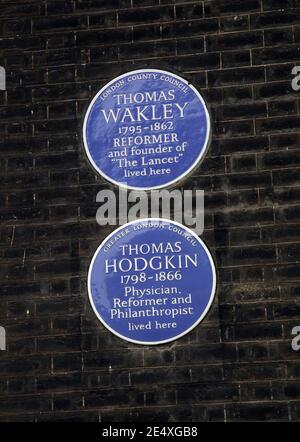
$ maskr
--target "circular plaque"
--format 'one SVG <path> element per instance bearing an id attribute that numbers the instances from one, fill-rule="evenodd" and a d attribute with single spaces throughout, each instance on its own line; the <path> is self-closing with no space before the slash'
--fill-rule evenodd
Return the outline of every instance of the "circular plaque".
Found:
<path id="1" fill-rule="evenodd" d="M 83 130 L 84 145 L 89 160 L 97 172 L 109 181 L 120 187 L 139 190 L 158 189 L 174 185 L 188 175 L 200 162 L 206 153 L 210 139 L 210 117 L 205 103 L 199 92 L 184 79 L 170 72 L 154 69 L 143 69 L 129 72 L 114 79 L 101 89 L 93 99 L 85 115 Z"/>
<path id="2" fill-rule="evenodd" d="M 216 275 L 214 262 L 204 242 L 188 228 L 173 221 L 148 218 L 131 222 L 117 229 L 104 240 L 95 253 L 89 268 L 88 287 L 90 301 L 96 315 L 106 328 L 121 338 L 134 343 L 148 345 L 163 344 L 182 337 L 200 323 L 204 318 L 213 302 L 216 286 Z"/>

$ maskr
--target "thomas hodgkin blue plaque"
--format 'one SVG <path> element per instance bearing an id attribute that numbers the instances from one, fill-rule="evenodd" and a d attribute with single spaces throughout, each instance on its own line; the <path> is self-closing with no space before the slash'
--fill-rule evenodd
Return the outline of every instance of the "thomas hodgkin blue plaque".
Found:
<path id="1" fill-rule="evenodd" d="M 97 171 L 109 181 L 121 187 L 144 190 L 157 189 L 173 185 L 190 173 L 200 162 L 204 156 L 208 147 L 211 131 L 209 114 L 203 98 L 195 88 L 184 79 L 170 72 L 154 69 L 141 69 L 121 75 L 103 87 L 93 99 L 85 115 L 83 130 L 83 139 L 86 152 L 90 162 Z"/>
<path id="2" fill-rule="evenodd" d="M 98 318 L 112 333 L 125 340 L 138 344 L 151 345 L 167 343 L 185 335 L 202 321 L 213 302 L 216 286 L 216 276 L 214 262 L 205 244 L 191 230 L 180 224 L 169 220 L 148 218 L 131 222 L 119 228 L 107 237 L 97 250 L 90 265 L 88 279 L 88 289 L 91 304 Z"/>

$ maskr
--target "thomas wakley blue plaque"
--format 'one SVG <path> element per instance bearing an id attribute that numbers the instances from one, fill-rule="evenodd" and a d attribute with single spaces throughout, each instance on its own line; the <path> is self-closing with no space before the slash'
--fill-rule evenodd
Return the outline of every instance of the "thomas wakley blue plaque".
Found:
<path id="1" fill-rule="evenodd" d="M 98 173 L 114 184 L 122 187 L 134 189 L 157 189 L 173 185 L 189 174 L 202 160 L 207 150 L 210 138 L 210 120 L 208 110 L 200 93 L 184 79 L 170 72 L 153 69 L 142 69 L 124 74 L 111 81 L 100 90 L 92 101 L 85 115 L 83 131 L 84 146 L 89 160 Z"/>

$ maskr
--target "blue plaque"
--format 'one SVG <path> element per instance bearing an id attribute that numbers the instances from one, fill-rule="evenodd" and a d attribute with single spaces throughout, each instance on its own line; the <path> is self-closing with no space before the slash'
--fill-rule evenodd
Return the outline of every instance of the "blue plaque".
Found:
<path id="1" fill-rule="evenodd" d="M 170 220 L 148 218 L 131 222 L 117 229 L 104 240 L 95 253 L 89 269 L 88 286 L 90 301 L 96 315 L 106 328 L 119 337 L 130 342 L 147 345 L 163 344 L 178 339 L 196 327 L 204 318 L 213 302 L 216 286 L 216 275 L 214 263 L 209 251 L 201 239 L 185 226 Z"/>
<path id="2" fill-rule="evenodd" d="M 125 188 L 143 190 L 157 189 L 174 185 L 190 173 L 200 162 L 206 153 L 210 139 L 210 120 L 208 110 L 200 93 L 184 79 L 170 72 L 154 69 L 141 69 L 121 75 L 102 88 L 93 99 L 85 115 L 83 130 L 84 145 L 89 160 L 98 173 L 114 184 Z"/>

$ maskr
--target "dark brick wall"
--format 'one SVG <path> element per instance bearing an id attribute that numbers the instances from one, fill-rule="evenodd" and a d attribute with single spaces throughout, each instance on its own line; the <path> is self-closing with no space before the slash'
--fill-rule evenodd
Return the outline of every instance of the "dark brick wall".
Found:
<path id="1" fill-rule="evenodd" d="M 291 350 L 291 329 L 300 323 L 300 247 L 300 137 L 299 94 L 291 89 L 291 70 L 300 60 L 300 0 L 60 0 L 36 0 L 6 1 L 0 0 L 0 64 L 7 68 L 7 92 L 0 92 L 0 154 L 1 174 L 0 245 L 1 269 L 0 324 L 7 328 L 8 352 L 0 352 L 0 421 L 119 421 L 300 420 L 300 354 Z M 216 257 L 218 268 L 218 296 L 207 319 L 190 334 L 174 343 L 153 348 L 132 345 L 115 337 L 101 326 L 89 306 L 86 285 L 87 267 L 95 249 L 112 228 L 100 228 L 95 221 L 95 195 L 106 183 L 95 175 L 87 163 L 80 143 L 80 128 L 85 107 L 96 91 L 115 76 L 134 67 L 165 67 L 187 77 L 200 89 L 210 105 L 214 122 L 213 142 L 207 159 L 185 184 L 186 188 L 204 188 L 206 195 L 206 228 L 204 237 Z"/>

